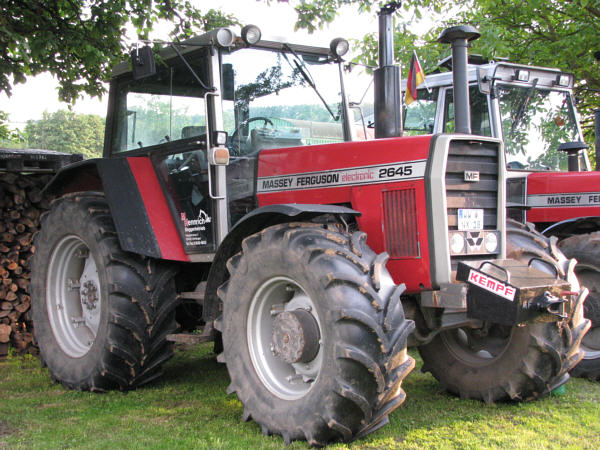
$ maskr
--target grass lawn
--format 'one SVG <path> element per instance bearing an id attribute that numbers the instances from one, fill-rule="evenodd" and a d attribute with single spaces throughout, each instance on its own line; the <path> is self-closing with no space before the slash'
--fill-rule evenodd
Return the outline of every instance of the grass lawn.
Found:
<path id="1" fill-rule="evenodd" d="M 164 377 L 157 384 L 127 393 L 115 392 L 104 394 L 69 391 L 51 381 L 48 371 L 33 357 L 11 357 L 0 365 L 0 448 L 104 448 L 108 449 L 145 448 L 284 448 L 283 440 L 278 436 L 264 437 L 255 422 L 241 422 L 242 406 L 235 396 L 224 394 L 229 380 L 225 366 L 217 363 L 209 344 L 185 351 L 178 350 L 174 359 L 166 365 Z M 573 378 L 567 383 L 565 393 L 530 403 L 486 405 L 480 402 L 461 400 L 441 392 L 435 380 L 428 374 L 420 373 L 420 361 L 414 351 L 418 366 L 403 384 L 408 398 L 403 406 L 390 415 L 390 424 L 358 442 L 332 445 L 331 448 L 488 448 L 495 447 L 518 448 L 600 448 L 600 384 Z M 306 442 L 297 442 L 285 448 L 307 448 Z"/>

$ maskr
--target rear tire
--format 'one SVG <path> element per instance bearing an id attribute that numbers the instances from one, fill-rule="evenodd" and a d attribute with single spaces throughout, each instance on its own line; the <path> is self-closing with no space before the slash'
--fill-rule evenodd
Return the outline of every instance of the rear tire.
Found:
<path id="1" fill-rule="evenodd" d="M 83 193 L 64 197 L 53 204 L 51 210 L 43 219 L 41 229 L 35 240 L 36 251 L 32 260 L 32 279 L 31 288 L 33 321 L 42 359 L 50 370 L 52 378 L 70 389 L 100 391 L 115 389 L 128 390 L 152 381 L 162 374 L 162 364 L 174 354 L 172 344 L 166 341 L 166 336 L 175 330 L 174 310 L 176 299 L 172 270 L 155 260 L 124 252 L 120 248 L 107 204 L 102 194 Z"/>
<path id="2" fill-rule="evenodd" d="M 464 398 L 480 399 L 488 403 L 504 400 L 528 400 L 547 394 L 568 380 L 568 372 L 584 355 L 579 348 L 581 340 L 590 324 L 583 317 L 581 305 L 576 305 L 569 318 L 560 322 L 527 324 L 521 327 L 510 327 L 486 323 L 482 329 L 463 328 L 441 332 L 428 344 L 418 348 L 424 361 L 424 370 L 430 371 L 445 389 Z M 534 256 L 542 259 L 553 265 L 564 277 L 568 272 L 568 260 L 554 248 L 546 237 L 510 219 L 507 224 L 507 257 L 528 261 Z M 545 263 L 533 262 L 537 269 L 553 272 Z M 571 280 L 578 289 L 577 280 Z"/>
<path id="3" fill-rule="evenodd" d="M 573 236 L 559 242 L 558 246 L 567 257 L 574 258 L 578 261 L 575 272 L 581 284 L 589 289 L 590 293 L 584 304 L 584 317 L 591 320 L 591 328 L 582 340 L 582 348 L 585 354 L 582 360 L 571 372 L 571 376 L 582 377 L 592 380 L 600 380 L 600 232 Z"/>
<path id="4" fill-rule="evenodd" d="M 365 435 L 387 423 L 387 416 L 404 401 L 405 395 L 401 387 L 402 381 L 414 366 L 414 360 L 406 354 L 406 341 L 415 324 L 405 319 L 400 299 L 404 286 L 395 286 L 385 267 L 387 255 L 375 255 L 366 245 L 364 232 L 348 236 L 320 225 L 295 223 L 272 226 L 245 239 L 240 253 L 229 260 L 228 267 L 231 277 L 218 291 L 224 305 L 223 317 L 218 326 L 223 332 L 224 352 L 218 359 L 226 363 L 231 378 L 230 393 L 236 392 L 244 407 L 244 420 L 254 419 L 266 434 L 280 434 L 286 443 L 304 438 L 312 445 L 323 445 L 332 440 L 352 440 Z M 280 327 L 284 313 L 311 325 L 303 325 L 305 339 L 289 338 L 289 321 Z M 302 360 L 288 359 L 282 354 L 283 342 L 300 345 L 309 355 Z"/>

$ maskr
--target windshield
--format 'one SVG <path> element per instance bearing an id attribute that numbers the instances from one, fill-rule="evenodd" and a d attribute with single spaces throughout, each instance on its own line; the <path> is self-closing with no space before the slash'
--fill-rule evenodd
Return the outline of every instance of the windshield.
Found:
<path id="1" fill-rule="evenodd" d="M 344 140 L 342 123 L 341 92 L 338 65 L 329 63 L 323 58 L 257 49 L 244 49 L 223 55 L 222 61 L 233 80 L 233 91 L 230 98 L 224 100 L 223 104 L 225 128 L 230 137 L 229 146 L 232 155 L 252 155 L 262 149 L 340 142 Z"/>
<path id="2" fill-rule="evenodd" d="M 576 119 L 569 92 L 537 89 L 533 86 L 523 87 L 503 85 L 497 87 L 508 166 L 509 169 L 539 170 L 557 170 L 566 171 L 568 167 L 567 154 L 558 151 L 558 147 L 562 143 L 582 140 L 577 125 Z"/>

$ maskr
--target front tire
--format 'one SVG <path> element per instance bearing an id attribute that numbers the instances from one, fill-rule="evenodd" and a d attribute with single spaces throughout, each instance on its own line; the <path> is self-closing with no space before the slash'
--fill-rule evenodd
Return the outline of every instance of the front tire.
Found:
<path id="1" fill-rule="evenodd" d="M 42 359 L 49 369 L 53 378 L 70 389 L 100 391 L 118 388 L 122 390 L 132 389 L 149 382 L 162 374 L 162 364 L 173 355 L 172 344 L 166 341 L 166 335 L 175 331 L 174 309 L 176 298 L 172 270 L 154 260 L 125 252 L 120 249 L 113 223 L 104 197 L 100 194 L 84 193 L 64 197 L 53 204 L 51 210 L 43 219 L 41 229 L 35 240 L 36 251 L 32 260 L 32 279 L 31 288 L 33 321 Z"/>
<path id="2" fill-rule="evenodd" d="M 600 380 L 600 232 L 573 236 L 559 242 L 558 246 L 567 257 L 576 259 L 578 263 L 575 268 L 575 272 L 581 284 L 589 289 L 590 293 L 587 298 L 584 305 L 584 316 L 591 320 L 591 328 L 582 340 L 582 348 L 584 352 L 584 356 L 580 363 L 571 370 L 571 376 L 582 377 L 592 380 Z"/>
<path id="3" fill-rule="evenodd" d="M 583 356 L 579 343 L 590 324 L 583 318 L 582 305 L 573 305 L 569 319 L 560 322 L 533 323 L 512 327 L 489 323 L 478 329 L 462 328 L 441 332 L 428 344 L 418 348 L 424 361 L 424 370 L 429 370 L 445 389 L 464 398 L 474 398 L 490 403 L 503 400 L 525 400 L 537 398 L 550 392 L 568 380 L 568 372 Z M 549 240 L 540 234 L 510 219 L 507 224 L 507 257 L 527 262 L 534 257 L 546 261 L 557 269 L 563 277 L 569 274 L 568 267 L 569 261 L 554 248 Z M 531 263 L 537 268 L 554 274 L 554 270 L 538 260 Z M 576 280 L 569 280 L 577 287 Z"/>
<path id="4" fill-rule="evenodd" d="M 395 286 L 385 267 L 387 254 L 377 256 L 366 246 L 364 233 L 346 235 L 320 225 L 295 223 L 272 226 L 244 240 L 241 253 L 230 259 L 228 266 L 231 278 L 218 292 L 224 303 L 222 324 L 224 351 L 219 360 L 226 363 L 231 379 L 230 392 L 236 392 L 244 407 L 244 420 L 254 419 L 266 434 L 280 434 L 287 443 L 304 438 L 312 445 L 323 445 L 332 440 L 352 440 L 371 432 L 387 422 L 387 415 L 401 404 L 405 397 L 400 383 L 414 366 L 414 360 L 406 354 L 406 341 L 415 324 L 405 319 L 400 299 L 404 286 Z"/>

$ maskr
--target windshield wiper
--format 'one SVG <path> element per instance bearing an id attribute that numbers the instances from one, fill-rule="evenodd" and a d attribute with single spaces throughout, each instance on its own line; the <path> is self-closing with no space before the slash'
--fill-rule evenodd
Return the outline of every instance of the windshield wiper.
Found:
<path id="1" fill-rule="evenodd" d="M 181 53 L 175 44 L 171 43 L 172 48 L 183 62 L 189 71 L 203 89 L 209 92 L 216 92 L 216 87 L 211 87 L 205 84 L 198 75 L 188 62 Z"/>
<path id="2" fill-rule="evenodd" d="M 519 124 L 522 120 L 535 90 L 538 80 L 538 78 L 535 78 L 532 83 L 532 85 L 527 91 L 526 96 L 520 106 L 511 125 L 510 131 L 510 135 L 514 135 L 515 130 Z"/>
<path id="3" fill-rule="evenodd" d="M 298 54 L 288 45 L 284 43 L 283 45 L 294 57 L 293 63 L 297 70 L 308 84 L 314 91 L 320 99 L 334 121 L 338 121 L 340 117 L 339 115 L 336 116 L 331 109 L 324 98 L 319 91 L 310 72 L 308 68 L 304 62 Z M 282 54 L 290 66 L 294 69 L 285 52 L 282 52 Z"/>

